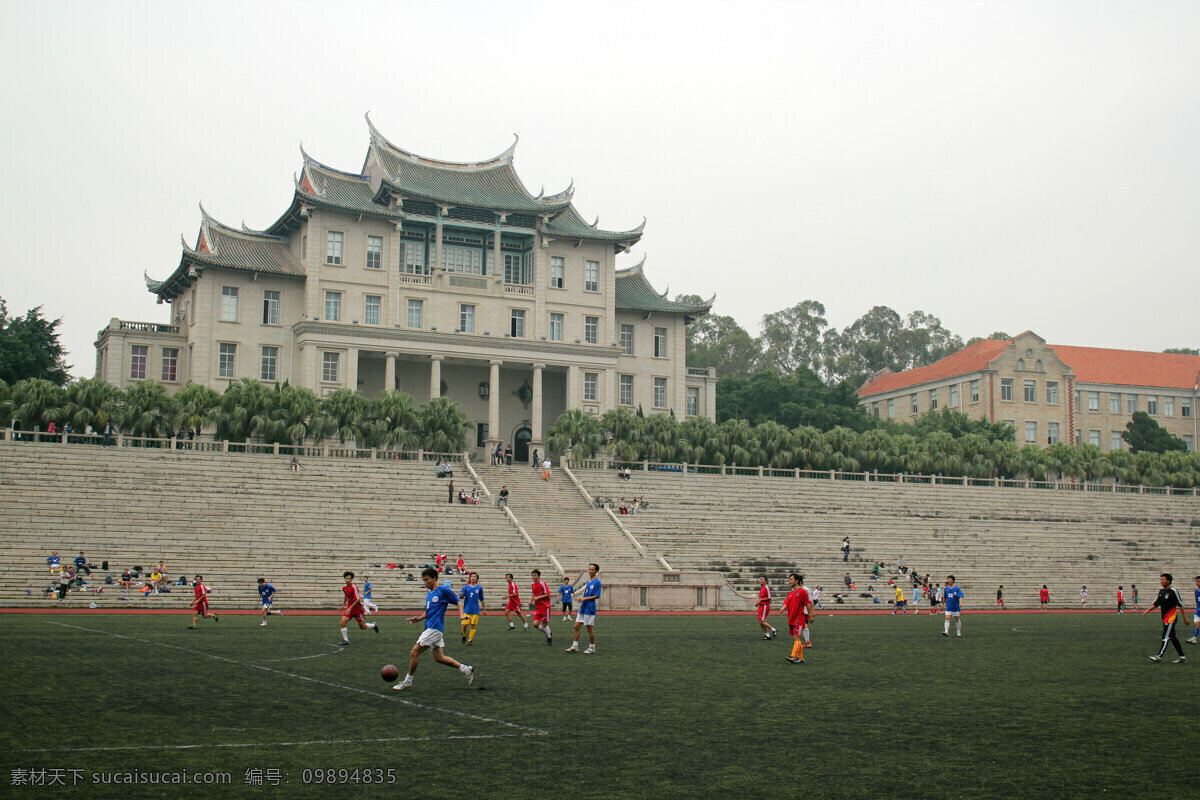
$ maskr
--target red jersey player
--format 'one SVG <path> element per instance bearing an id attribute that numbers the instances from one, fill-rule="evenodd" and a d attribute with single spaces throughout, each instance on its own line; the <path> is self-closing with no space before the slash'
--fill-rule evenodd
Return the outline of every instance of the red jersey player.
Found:
<path id="1" fill-rule="evenodd" d="M 188 629 L 195 629 L 198 618 L 212 618 L 214 622 L 219 622 L 218 615 L 214 613 L 210 614 L 208 608 L 208 596 L 211 590 L 202 583 L 202 575 L 196 575 L 193 583 L 194 593 L 192 623 Z"/>
<path id="2" fill-rule="evenodd" d="M 812 618 L 812 603 L 807 591 L 803 586 L 803 576 L 793 573 L 788 576 L 791 589 L 784 602 L 784 608 L 787 613 L 789 628 L 789 633 L 793 636 L 794 642 L 792 653 L 787 659 L 790 663 L 804 663 L 803 644 L 802 634 Z"/>
<path id="3" fill-rule="evenodd" d="M 508 623 L 508 631 L 514 630 L 515 626 L 512 620 L 512 616 L 514 612 L 521 620 L 523 624 L 523 630 L 528 630 L 528 622 L 521 608 L 521 604 L 518 587 L 515 583 L 513 574 L 509 573 L 505 576 L 508 583 L 507 594 L 507 602 L 505 608 L 505 616 Z"/>
<path id="4" fill-rule="evenodd" d="M 777 633 L 776 629 L 767 622 L 767 618 L 770 612 L 770 608 L 772 596 L 766 576 L 760 576 L 760 585 L 757 608 L 757 619 L 763 632 L 763 640 L 771 640 Z"/>
<path id="5" fill-rule="evenodd" d="M 544 632 L 547 639 L 547 645 L 552 645 L 552 636 L 549 624 L 549 618 L 551 611 L 551 598 L 549 586 L 541 577 L 540 570 L 534 569 L 531 574 L 533 582 L 531 587 L 532 599 L 534 603 L 534 613 L 533 617 L 534 627 Z"/>
<path id="6" fill-rule="evenodd" d="M 344 600 L 341 609 L 340 629 L 342 640 L 338 645 L 349 646 L 347 623 L 352 619 L 356 620 L 362 630 L 372 629 L 378 634 L 379 628 L 376 622 L 366 623 L 364 617 L 365 613 L 364 602 L 358 588 L 354 583 L 355 574 L 351 571 L 345 571 L 343 575 L 345 583 L 343 587 Z"/>

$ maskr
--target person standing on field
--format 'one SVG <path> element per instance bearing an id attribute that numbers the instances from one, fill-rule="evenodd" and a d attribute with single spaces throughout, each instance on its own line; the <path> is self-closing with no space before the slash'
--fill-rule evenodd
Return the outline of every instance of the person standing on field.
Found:
<path id="1" fill-rule="evenodd" d="M 578 652 L 579 638 L 583 626 L 587 627 L 589 639 L 589 645 L 583 654 L 595 654 L 595 640 L 594 627 L 597 610 L 597 604 L 602 592 L 602 585 L 597 576 L 600 570 L 597 563 L 590 563 L 588 569 L 589 579 L 582 590 L 580 600 L 580 608 L 576 618 L 573 643 L 565 652 Z"/>
<path id="2" fill-rule="evenodd" d="M 791 590 L 785 599 L 784 608 L 787 614 L 789 633 L 793 638 L 793 650 L 786 660 L 795 664 L 804 663 L 804 650 L 805 646 L 803 634 L 812 618 L 813 607 L 809 596 L 803 585 L 803 576 L 793 572 L 789 576 L 789 584 Z"/>
<path id="3" fill-rule="evenodd" d="M 1160 575 L 1161 588 L 1152 606 L 1143 612 L 1143 617 L 1155 608 L 1160 609 L 1163 626 L 1162 645 L 1158 654 L 1150 657 L 1151 661 L 1160 662 L 1169 644 L 1174 647 L 1179 657 L 1171 663 L 1182 664 L 1187 661 L 1175 632 L 1176 622 L 1182 619 L 1186 625 L 1186 615 L 1181 597 L 1176 589 L 1172 587 L 1173 577 L 1170 573 L 1164 573 Z"/>
<path id="4" fill-rule="evenodd" d="M 777 631 L 767 620 L 770 610 L 772 596 L 767 577 L 765 576 L 759 576 L 760 587 L 757 605 L 757 618 L 763 633 L 763 639 L 768 640 L 773 639 Z"/>
<path id="5" fill-rule="evenodd" d="M 950 622 L 952 616 L 956 624 L 957 636 L 961 638 L 961 601 L 964 595 L 960 587 L 956 585 L 955 575 L 948 575 L 946 581 L 946 585 L 943 591 L 945 621 L 943 636 L 949 636 Z"/>
<path id="6" fill-rule="evenodd" d="M 1047 585 L 1044 584 L 1039 593 L 1040 609 L 1042 613 L 1046 613 L 1048 605 L 1050 601 L 1049 593 Z"/>

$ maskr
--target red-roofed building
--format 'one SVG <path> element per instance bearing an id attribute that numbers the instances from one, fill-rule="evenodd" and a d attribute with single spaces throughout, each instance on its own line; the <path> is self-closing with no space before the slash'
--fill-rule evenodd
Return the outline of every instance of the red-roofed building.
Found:
<path id="1" fill-rule="evenodd" d="M 931 365 L 898 373 L 885 370 L 871 376 L 859 391 L 860 403 L 874 416 L 905 422 L 929 410 L 950 407 L 976 418 L 1007 422 L 1016 428 L 1018 444 L 1048 445 L 1060 440 L 1095 444 L 1105 452 L 1126 447 L 1120 436 L 1134 411 L 1145 411 L 1170 433 L 1183 439 L 1192 451 L 1200 440 L 1197 419 L 1200 408 L 1200 356 L 1196 356 L 1047 344 L 1042 338 L 1028 330 L 1010 340 L 982 340 Z"/>

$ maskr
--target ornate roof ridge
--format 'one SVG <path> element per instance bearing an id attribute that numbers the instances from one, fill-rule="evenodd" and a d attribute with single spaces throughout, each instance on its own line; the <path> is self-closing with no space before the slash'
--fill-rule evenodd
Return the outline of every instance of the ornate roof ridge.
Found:
<path id="1" fill-rule="evenodd" d="M 661 293 L 657 292 L 644 274 L 646 255 L 642 259 L 636 264 L 624 269 L 615 270 L 615 277 L 619 279 L 616 302 L 618 308 L 649 312 L 681 313 L 690 316 L 709 312 L 716 300 L 716 293 L 709 300 L 698 303 L 685 303 L 668 300 L 669 288 Z"/>
<path id="2" fill-rule="evenodd" d="M 314 158 L 305 151 L 302 141 L 300 144 L 300 150 L 304 163 L 305 168 L 313 167 L 337 177 L 360 181 L 366 183 L 370 182 L 369 176 L 359 173 L 350 172 L 332 167 Z"/>
<path id="3" fill-rule="evenodd" d="M 417 154 L 399 147 L 387 139 L 373 124 L 367 111 L 365 116 L 369 129 L 372 146 L 382 146 L 396 156 L 410 162 L 440 168 L 468 171 L 475 171 L 507 166 L 511 166 L 516 147 L 519 142 L 519 135 L 514 133 L 514 141 L 508 148 L 495 157 L 476 162 L 461 162 L 435 159 Z"/>
<path id="4" fill-rule="evenodd" d="M 199 206 L 202 216 L 202 224 L 201 228 L 202 234 L 207 229 L 212 229 L 219 233 L 232 235 L 243 239 L 272 242 L 288 242 L 287 237 L 250 229 L 243 222 L 241 228 L 235 228 L 220 221 L 208 213 L 201 202 Z M 206 237 L 210 247 L 216 252 L 214 244 L 211 239 Z"/>
<path id="5" fill-rule="evenodd" d="M 640 224 L 634 228 L 621 231 L 609 231 L 598 228 L 599 216 L 591 223 L 586 222 L 571 202 L 561 212 L 550 219 L 548 223 L 539 225 L 539 231 L 556 238 L 594 238 L 610 241 L 637 240 L 642 236 L 647 220 L 644 216 Z"/>

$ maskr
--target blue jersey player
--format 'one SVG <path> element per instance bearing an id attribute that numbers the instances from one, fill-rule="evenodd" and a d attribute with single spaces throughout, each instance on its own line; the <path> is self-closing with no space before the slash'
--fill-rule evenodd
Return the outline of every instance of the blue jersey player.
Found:
<path id="1" fill-rule="evenodd" d="M 422 580 L 427 590 L 427 594 L 424 614 L 407 619 L 410 624 L 425 620 L 425 629 L 411 651 L 408 672 L 403 679 L 392 687 L 395 691 L 401 691 L 411 688 L 414 675 L 418 668 L 420 655 L 426 650 L 432 649 L 435 661 L 457 669 L 466 676 L 469 685 L 473 683 L 474 677 L 473 667 L 462 664 L 444 654 L 444 616 L 448 606 L 455 605 L 461 617 L 463 613 L 463 602 L 451 588 L 438 584 L 438 571 L 433 568 L 425 568 L 422 573 Z"/>
<path id="2" fill-rule="evenodd" d="M 957 636 L 961 637 L 961 601 L 964 596 L 961 588 L 957 586 L 955 576 L 949 575 L 946 580 L 946 585 L 943 591 L 943 597 L 945 608 L 945 619 L 943 635 L 949 637 L 950 621 L 953 616 L 956 623 Z"/>
<path id="3" fill-rule="evenodd" d="M 461 619 L 462 641 L 469 646 L 473 646 L 480 615 L 486 613 L 486 605 L 483 588 L 479 583 L 479 576 L 477 572 L 471 572 L 467 583 L 457 595 L 463 600 Z"/>
<path id="4" fill-rule="evenodd" d="M 1195 582 L 1196 586 L 1195 593 L 1195 609 L 1196 613 L 1193 617 L 1193 636 L 1186 641 L 1191 644 L 1197 644 L 1200 633 L 1200 576 L 1195 576 Z"/>
<path id="5" fill-rule="evenodd" d="M 589 579 L 582 590 L 580 601 L 581 605 L 575 622 L 573 643 L 565 652 L 578 652 L 579 638 L 582 626 L 588 627 L 589 645 L 584 654 L 595 654 L 595 640 L 594 627 L 597 603 L 602 591 L 601 582 L 597 576 L 600 570 L 597 564 L 591 563 L 588 568 Z"/>
<path id="6" fill-rule="evenodd" d="M 563 621 L 570 621 L 573 610 L 573 598 L 575 590 L 574 586 L 569 583 L 567 578 L 564 575 L 563 584 L 557 591 L 560 595 L 562 605 Z"/>
<path id="7" fill-rule="evenodd" d="M 369 575 L 365 575 L 363 589 L 363 606 L 366 614 L 369 615 L 380 610 L 373 602 L 373 586 Z"/>
<path id="8" fill-rule="evenodd" d="M 273 600 L 277 590 L 263 578 L 257 578 L 257 589 L 260 596 L 261 606 L 261 619 L 260 626 L 267 626 L 267 616 L 272 615 L 282 615 L 282 610 L 272 610 Z"/>

